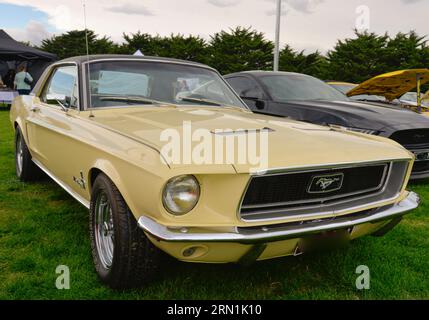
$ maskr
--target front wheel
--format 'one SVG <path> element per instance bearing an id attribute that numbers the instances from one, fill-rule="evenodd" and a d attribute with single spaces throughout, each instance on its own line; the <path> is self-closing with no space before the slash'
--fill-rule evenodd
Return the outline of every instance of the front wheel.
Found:
<path id="1" fill-rule="evenodd" d="M 19 179 L 23 182 L 34 181 L 40 179 L 42 175 L 40 169 L 33 163 L 32 158 L 25 141 L 21 130 L 17 126 L 15 136 L 15 162 L 16 174 Z"/>
<path id="2" fill-rule="evenodd" d="M 116 187 L 106 175 L 100 174 L 96 179 L 92 189 L 90 209 L 90 233 L 93 258 L 96 270 L 100 279 L 112 288 L 121 289 L 140 286 L 152 280 L 156 275 L 159 268 L 160 258 L 160 251 L 149 240 L 138 226 L 137 222 Z"/>

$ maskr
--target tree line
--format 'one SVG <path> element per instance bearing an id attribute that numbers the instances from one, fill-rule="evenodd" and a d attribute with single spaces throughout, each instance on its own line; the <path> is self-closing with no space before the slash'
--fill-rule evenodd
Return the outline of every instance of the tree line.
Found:
<path id="1" fill-rule="evenodd" d="M 375 33 L 355 31 L 354 37 L 338 41 L 334 47 L 324 55 L 318 51 L 308 54 L 303 51 L 297 51 L 287 44 L 280 52 L 279 68 L 283 71 L 297 72 L 312 75 L 318 78 L 359 83 L 382 73 L 403 69 L 429 67 L 429 47 L 425 36 L 418 35 L 414 30 L 407 33 L 399 33 L 392 37 L 387 34 L 379 35 Z M 165 37 L 140 32 L 128 34 L 123 33 L 124 43 L 115 43 L 105 36 L 100 37 L 93 31 L 87 30 L 90 54 L 132 54 L 139 49 L 147 56 L 160 56 L 195 61 L 209 65 L 218 70 L 223 74 L 249 70 L 272 70 L 274 43 L 266 38 L 264 34 L 250 28 L 237 27 L 229 30 L 216 33 L 206 40 L 198 36 L 175 34 Z M 40 49 L 56 54 L 61 59 L 73 56 L 86 54 L 85 30 L 74 30 L 42 41 Z"/>

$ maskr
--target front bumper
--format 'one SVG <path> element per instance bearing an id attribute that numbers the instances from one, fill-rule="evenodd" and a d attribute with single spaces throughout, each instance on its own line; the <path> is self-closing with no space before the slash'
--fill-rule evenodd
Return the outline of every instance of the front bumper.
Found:
<path id="1" fill-rule="evenodd" d="M 335 219 L 312 224 L 289 224 L 259 227 L 257 228 L 237 228 L 232 232 L 192 232 L 187 228 L 183 228 L 179 229 L 166 227 L 145 216 L 139 218 L 138 223 L 141 229 L 154 239 L 163 242 L 172 243 L 226 243 L 253 244 L 267 243 L 304 237 L 308 235 L 320 233 L 333 230 L 346 229 L 365 224 L 375 224 L 384 221 L 388 221 L 401 216 L 418 207 L 420 200 L 419 196 L 415 192 L 410 192 L 405 199 L 395 204 L 373 210 L 368 213 L 361 215 L 355 215 L 353 214 Z"/>

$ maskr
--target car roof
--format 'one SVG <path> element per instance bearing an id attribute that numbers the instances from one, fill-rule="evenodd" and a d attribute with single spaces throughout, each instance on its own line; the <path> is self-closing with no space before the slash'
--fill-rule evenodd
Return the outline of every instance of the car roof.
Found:
<path id="1" fill-rule="evenodd" d="M 61 63 L 74 62 L 72 63 L 82 64 L 88 62 L 103 60 L 116 60 L 114 59 L 123 60 L 133 60 L 150 61 L 154 60 L 164 62 L 184 64 L 189 64 L 201 67 L 210 68 L 209 66 L 196 62 L 189 61 L 171 58 L 152 56 L 137 56 L 131 55 L 109 54 L 103 54 L 99 55 L 91 55 L 77 56 L 64 59 L 60 61 L 56 62 L 56 64 Z"/>

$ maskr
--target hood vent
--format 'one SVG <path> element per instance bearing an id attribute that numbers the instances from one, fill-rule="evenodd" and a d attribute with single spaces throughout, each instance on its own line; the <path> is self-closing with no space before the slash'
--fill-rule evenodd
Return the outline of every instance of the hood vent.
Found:
<path id="1" fill-rule="evenodd" d="M 236 135 L 240 135 L 252 133 L 271 132 L 275 132 L 275 130 L 267 127 L 265 127 L 261 129 L 249 129 L 229 130 L 221 131 L 217 132 L 216 130 L 212 130 L 211 133 L 216 135 L 227 136 Z"/>

